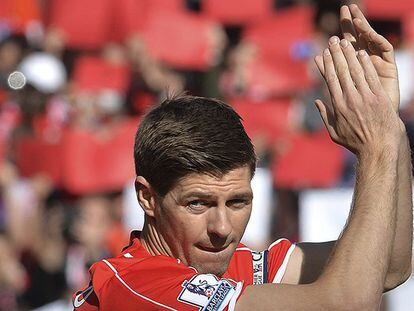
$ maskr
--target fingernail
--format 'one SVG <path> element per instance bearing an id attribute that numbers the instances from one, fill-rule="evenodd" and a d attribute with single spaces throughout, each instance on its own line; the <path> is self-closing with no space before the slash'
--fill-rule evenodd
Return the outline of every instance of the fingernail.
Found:
<path id="1" fill-rule="evenodd" d="M 330 52 L 329 49 L 325 49 L 324 51 L 324 55 L 326 56 L 330 56 Z"/>
<path id="2" fill-rule="evenodd" d="M 346 48 L 348 45 L 348 41 L 344 39 L 343 38 L 340 42 L 340 45 L 344 48 Z"/>
<path id="3" fill-rule="evenodd" d="M 332 45 L 337 44 L 339 42 L 339 38 L 336 36 L 334 36 L 329 39 L 329 44 Z"/>
<path id="4" fill-rule="evenodd" d="M 365 50 L 360 50 L 359 49 L 358 54 L 360 57 L 364 57 L 368 55 L 367 54 Z"/>

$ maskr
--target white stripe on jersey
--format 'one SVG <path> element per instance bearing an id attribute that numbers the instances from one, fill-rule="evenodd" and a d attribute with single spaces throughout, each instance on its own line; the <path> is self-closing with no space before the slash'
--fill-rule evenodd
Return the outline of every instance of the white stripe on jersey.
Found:
<path id="1" fill-rule="evenodd" d="M 274 279 L 273 279 L 272 283 L 280 283 L 284 275 L 291 255 L 296 246 L 295 244 L 292 244 L 288 250 L 285 256 L 284 260 L 282 264 L 278 270 L 276 274 Z"/>
<path id="2" fill-rule="evenodd" d="M 108 265 L 110 269 L 114 272 L 117 279 L 129 290 L 134 294 L 141 298 L 157 305 L 161 307 L 163 307 L 169 310 L 175 311 L 179 311 L 178 310 L 155 301 L 147 297 L 142 295 L 135 291 L 119 276 L 118 272 L 108 261 L 104 259 L 103 262 Z"/>

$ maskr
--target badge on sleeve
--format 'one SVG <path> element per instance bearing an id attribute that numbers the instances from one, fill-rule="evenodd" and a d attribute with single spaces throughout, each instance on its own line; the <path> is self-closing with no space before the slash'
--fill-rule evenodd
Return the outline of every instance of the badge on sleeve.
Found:
<path id="1" fill-rule="evenodd" d="M 190 304 L 199 307 L 199 310 L 220 311 L 226 307 L 234 293 L 236 292 L 236 284 L 230 280 L 224 279 L 218 279 L 215 275 L 209 274 L 195 275 L 191 280 L 184 281 L 182 285 L 183 289 L 180 293 L 177 299 L 182 302 Z"/>
<path id="2" fill-rule="evenodd" d="M 257 252 L 252 252 L 253 270 L 253 284 L 256 285 L 268 283 L 267 269 L 267 261 L 268 251 L 266 250 L 267 251 Z"/>
<path id="3" fill-rule="evenodd" d="M 84 304 L 87 299 L 93 292 L 93 287 L 91 286 L 85 289 L 85 290 L 78 294 L 74 297 L 73 304 L 74 308 L 78 308 Z"/>

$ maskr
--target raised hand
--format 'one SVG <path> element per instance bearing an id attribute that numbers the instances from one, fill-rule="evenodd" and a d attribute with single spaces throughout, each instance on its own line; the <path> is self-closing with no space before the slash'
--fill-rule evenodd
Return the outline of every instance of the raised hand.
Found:
<path id="1" fill-rule="evenodd" d="M 351 4 L 350 6 L 341 6 L 340 17 L 340 23 L 344 39 L 345 39 L 352 43 L 356 50 L 366 50 L 374 66 L 379 78 L 381 84 L 391 100 L 394 110 L 398 112 L 400 100 L 400 96 L 397 69 L 395 61 L 393 46 L 381 35 L 375 32 L 357 5 Z"/>
<path id="2" fill-rule="evenodd" d="M 350 42 L 344 39 L 340 41 L 338 37 L 332 37 L 329 41 L 329 49 L 325 49 L 322 56 L 317 56 L 315 60 L 318 67 L 327 84 L 331 97 L 332 107 L 317 99 L 316 104 L 331 138 L 337 143 L 342 145 L 358 155 L 366 155 L 390 146 L 395 147 L 400 140 L 403 127 L 400 119 L 391 106 L 391 100 L 381 83 L 372 59 L 365 50 L 361 50 L 357 53 Z"/>

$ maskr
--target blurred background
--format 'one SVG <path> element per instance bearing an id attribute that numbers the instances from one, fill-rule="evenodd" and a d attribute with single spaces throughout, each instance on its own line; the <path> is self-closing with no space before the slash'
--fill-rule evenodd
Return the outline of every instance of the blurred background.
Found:
<path id="1" fill-rule="evenodd" d="M 294 241 L 321 241 L 337 238 L 345 222 L 352 196 L 354 156 L 330 141 L 313 103 L 316 98 L 329 99 L 312 58 L 325 47 L 330 36 L 340 34 L 338 19 L 339 7 L 347 1 L 330 0 L 0 0 L 0 310 L 72 310 L 70 299 L 73 292 L 89 282 L 88 268 L 95 261 L 118 254 L 128 242 L 129 231 L 142 228 L 143 216 L 134 195 L 133 137 L 143 113 L 168 94 L 186 91 L 190 94 L 221 98 L 233 106 L 243 118 L 246 129 L 254 142 L 260 161 L 253 185 L 255 196 L 253 214 L 242 242 L 253 248 L 262 249 L 281 236 Z M 402 115 L 412 143 L 414 136 L 413 72 L 414 2 L 405 0 L 355 0 L 365 11 L 375 29 L 390 40 L 395 48 L 400 77 Z M 382 310 L 414 310 L 411 294 L 414 290 L 412 278 L 405 285 L 386 295 Z M 22 89 L 10 89 L 9 75 L 16 70 L 25 74 L 26 84 Z"/>

